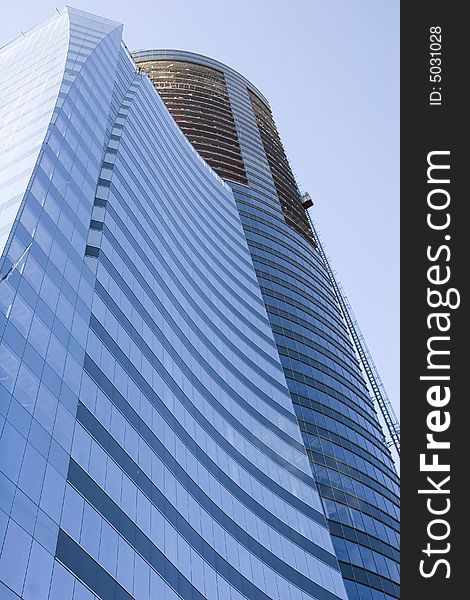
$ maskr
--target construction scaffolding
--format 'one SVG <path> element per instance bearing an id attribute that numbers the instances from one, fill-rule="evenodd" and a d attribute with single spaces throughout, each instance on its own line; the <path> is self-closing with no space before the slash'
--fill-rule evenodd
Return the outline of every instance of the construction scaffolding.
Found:
<path id="1" fill-rule="evenodd" d="M 358 323 L 344 290 L 336 277 L 326 253 L 317 228 L 314 224 L 308 209 L 314 205 L 309 193 L 303 193 L 302 198 L 303 205 L 312 229 L 314 239 L 332 285 L 339 304 L 360 364 L 367 378 L 372 399 L 375 405 L 379 410 L 385 424 L 388 448 L 394 448 L 399 458 L 400 454 L 400 429 L 398 420 L 376 367 Z"/>

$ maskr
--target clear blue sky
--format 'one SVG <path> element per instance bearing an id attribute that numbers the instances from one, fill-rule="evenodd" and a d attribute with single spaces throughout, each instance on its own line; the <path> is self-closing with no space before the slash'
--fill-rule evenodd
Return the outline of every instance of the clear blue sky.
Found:
<path id="1" fill-rule="evenodd" d="M 308 190 L 316 203 L 314 215 L 338 277 L 346 290 L 393 404 L 397 409 L 399 394 L 399 17 L 399 0 L 180 0 L 173 2 L 158 0 L 74 0 L 73 6 L 123 23 L 125 44 L 132 50 L 146 48 L 178 48 L 202 53 L 230 65 L 251 80 L 268 99 L 301 189 Z M 20 0 L 3 4 L 0 31 L 0 45 L 4 44 L 50 15 L 61 5 L 51 0 Z"/>

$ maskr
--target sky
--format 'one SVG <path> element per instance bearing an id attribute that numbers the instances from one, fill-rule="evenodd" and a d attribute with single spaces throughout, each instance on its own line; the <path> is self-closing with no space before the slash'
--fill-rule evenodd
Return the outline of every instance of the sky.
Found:
<path id="1" fill-rule="evenodd" d="M 124 40 L 129 49 L 174 48 L 201 53 L 227 64 L 245 76 L 267 97 L 300 188 L 309 192 L 316 204 L 312 212 L 337 277 L 345 289 L 391 401 L 397 412 L 399 399 L 399 0 L 180 0 L 173 2 L 158 0 L 73 0 L 72 6 L 124 23 Z M 0 28 L 0 46 L 50 16 L 61 5 L 51 0 L 21 0 L 3 4 Z"/>

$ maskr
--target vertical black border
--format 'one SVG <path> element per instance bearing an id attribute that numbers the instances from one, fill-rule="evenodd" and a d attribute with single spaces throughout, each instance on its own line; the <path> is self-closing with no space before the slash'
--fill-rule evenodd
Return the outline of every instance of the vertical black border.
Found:
<path id="1" fill-rule="evenodd" d="M 467 348 L 467 337 L 470 333 L 467 305 L 466 260 L 469 255 L 466 241 L 470 239 L 470 222 L 465 219 L 470 201 L 469 194 L 464 188 L 464 180 L 470 167 L 464 163 L 467 155 L 464 138 L 470 135 L 465 107 L 469 68 L 463 57 L 470 56 L 468 48 L 468 30 L 461 3 L 429 0 L 425 2 L 401 3 L 401 328 L 402 351 L 401 356 L 402 526 L 402 599 L 450 600 L 466 596 L 465 574 L 467 561 L 466 538 L 470 531 L 469 520 L 464 513 L 468 504 L 466 486 L 468 447 L 470 443 L 470 420 L 465 409 L 470 400 L 464 384 L 464 372 L 470 370 L 470 358 Z M 450 150 L 450 185 L 446 186 L 451 195 L 451 225 L 445 233 L 450 235 L 451 260 L 447 263 L 451 269 L 451 282 L 447 285 L 459 289 L 461 297 L 460 308 L 449 311 L 452 323 L 450 331 L 450 377 L 451 399 L 447 408 L 451 414 L 451 426 L 440 439 L 450 439 L 452 449 L 440 453 L 440 462 L 450 461 L 450 492 L 451 508 L 445 516 L 452 528 L 449 537 L 444 542 L 432 542 L 437 549 L 450 542 L 450 551 L 430 559 L 422 552 L 428 541 L 427 526 L 432 517 L 426 509 L 427 495 L 418 495 L 418 489 L 426 487 L 426 475 L 419 470 L 419 455 L 426 450 L 426 416 L 431 408 L 426 400 L 426 391 L 430 383 L 418 380 L 426 372 L 427 360 L 426 342 L 431 334 L 425 319 L 432 310 L 427 305 L 427 269 L 431 265 L 426 256 L 427 246 L 444 244 L 444 232 L 432 231 L 427 225 L 427 194 L 431 188 L 427 181 L 427 154 L 436 150 Z M 442 83 L 430 83 L 430 27 L 440 27 L 442 31 Z M 450 578 L 445 578 L 447 569 L 441 564 L 433 577 L 423 578 L 419 572 L 420 561 L 427 558 L 426 569 L 441 556 L 450 562 Z M 429 94 L 433 85 L 442 88 L 442 106 L 429 106 Z M 435 479 L 442 479 L 443 473 L 437 473 Z"/>

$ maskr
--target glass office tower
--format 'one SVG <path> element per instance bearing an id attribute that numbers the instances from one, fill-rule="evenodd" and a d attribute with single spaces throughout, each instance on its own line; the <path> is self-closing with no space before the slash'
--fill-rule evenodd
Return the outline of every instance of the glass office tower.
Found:
<path id="1" fill-rule="evenodd" d="M 339 600 L 347 597 L 316 484 L 310 468 L 238 210 L 232 189 L 201 159 L 179 129 L 146 75 L 137 68 L 123 45 L 121 25 L 67 8 L 0 50 L 0 599 L 5 600 L 177 600 Z M 243 174 L 243 161 L 232 165 L 230 153 L 225 161 L 227 168 Z M 247 185 L 250 173 L 239 190 L 263 197 Z"/>
<path id="2" fill-rule="evenodd" d="M 212 59 L 188 52 L 168 50 L 137 51 L 133 55 L 140 68 L 148 74 L 178 124 L 194 147 L 207 162 L 232 187 L 288 386 L 326 513 L 331 534 L 350 600 L 380 600 L 398 597 L 398 479 L 362 375 L 330 281 L 315 244 L 299 191 L 287 159 L 267 101 L 251 83 L 232 69 Z M 298 98 L 292 97 L 293 110 Z"/>

